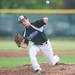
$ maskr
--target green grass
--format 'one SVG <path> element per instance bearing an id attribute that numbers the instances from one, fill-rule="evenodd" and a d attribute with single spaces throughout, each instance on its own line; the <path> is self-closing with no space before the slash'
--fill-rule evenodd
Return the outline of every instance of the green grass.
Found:
<path id="1" fill-rule="evenodd" d="M 21 66 L 27 64 L 31 64 L 30 61 L 29 57 L 0 57 L 0 67 L 12 67 Z M 39 56 L 40 57 L 36 57 L 40 60 L 38 61 L 41 62 L 45 63 L 47 61 L 43 60 L 45 59 L 43 58 Z"/>
<path id="2" fill-rule="evenodd" d="M 23 48 L 17 47 L 16 43 L 14 41 L 6 40 L 0 40 L 0 50 L 5 50 L 3 51 L 12 50 L 22 50 Z M 25 50 L 26 49 L 24 49 L 24 50 Z"/>
<path id="3" fill-rule="evenodd" d="M 5 57 L 0 57 L 0 67 L 12 67 L 21 66 L 28 63 L 29 61 L 30 60 L 26 57 L 7 57 L 9 58 Z"/>
<path id="4" fill-rule="evenodd" d="M 54 50 L 75 50 L 75 40 L 69 39 L 71 40 L 67 39 L 69 40 L 65 39 L 59 38 L 57 39 L 51 39 L 51 42 Z M 18 48 L 14 41 L 6 40 L 0 40 L 0 50 L 18 50 L 16 51 L 21 50 L 24 48 Z M 23 49 L 26 50 L 28 49 Z"/>
<path id="5" fill-rule="evenodd" d="M 74 65 L 75 61 L 75 56 L 63 56 L 59 59 L 61 59 L 60 62 L 67 63 L 73 63 Z"/>
<path id="6" fill-rule="evenodd" d="M 13 67 L 22 66 L 26 64 L 31 64 L 30 59 L 27 57 L 7 57 L 9 58 L 5 57 L 0 57 L 0 67 L 10 67 L 8 68 Z M 69 63 L 75 63 L 75 56 L 62 56 L 64 57 L 59 57 L 61 58 L 60 62 Z M 39 63 L 47 63 L 47 61 L 44 61 L 46 60 L 42 57 L 40 56 L 36 57 L 38 58 Z"/>
<path id="7" fill-rule="evenodd" d="M 51 40 L 52 45 L 55 50 L 75 50 L 75 40 Z"/>

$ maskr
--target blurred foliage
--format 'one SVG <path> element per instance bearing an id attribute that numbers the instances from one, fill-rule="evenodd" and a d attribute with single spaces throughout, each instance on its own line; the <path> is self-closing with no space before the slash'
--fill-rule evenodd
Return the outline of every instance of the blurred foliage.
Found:
<path id="1" fill-rule="evenodd" d="M 40 9 L 44 8 L 42 9 L 53 8 L 62 8 L 63 6 L 63 4 L 65 0 L 50 0 L 51 3 L 50 4 L 46 4 L 46 0 L 0 0 L 0 9 L 10 8 L 13 9 L 19 8 L 22 9 Z M 72 0 L 70 0 L 70 1 L 71 1 Z"/>
<path id="2" fill-rule="evenodd" d="M 75 8 L 75 0 L 49 0 L 50 2 L 50 4 L 46 4 L 46 0 L 0 0 L 0 9 L 11 8 L 9 9 L 14 9 L 18 8 L 23 9 L 46 9 L 51 8 L 49 9 L 53 8 L 51 9 L 55 8 L 53 9 L 60 8 L 73 8 L 71 7 Z"/>

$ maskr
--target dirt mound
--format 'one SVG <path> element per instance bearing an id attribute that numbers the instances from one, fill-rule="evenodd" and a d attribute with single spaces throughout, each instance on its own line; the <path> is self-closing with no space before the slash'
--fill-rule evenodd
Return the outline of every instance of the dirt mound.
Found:
<path id="1" fill-rule="evenodd" d="M 40 64 L 43 70 L 42 74 L 39 75 L 75 75 L 75 64 L 61 64 L 54 66 L 53 66 L 46 64 Z M 14 68 L 0 68 L 0 75 L 36 75 L 36 72 L 35 74 L 31 66 L 32 65 L 25 65 L 20 67 Z"/>

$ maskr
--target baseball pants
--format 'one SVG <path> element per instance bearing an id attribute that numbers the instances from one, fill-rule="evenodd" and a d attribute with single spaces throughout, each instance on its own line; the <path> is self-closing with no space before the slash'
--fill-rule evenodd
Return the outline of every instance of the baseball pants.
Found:
<path id="1" fill-rule="evenodd" d="M 41 68 L 37 60 L 36 56 L 39 51 L 41 51 L 43 54 L 45 58 L 49 64 L 54 65 L 58 62 L 59 62 L 59 57 L 56 55 L 54 55 L 52 47 L 50 42 L 49 41 L 48 39 L 47 43 L 43 43 L 43 45 L 37 45 L 33 44 L 29 49 L 29 54 L 32 66 L 34 70 L 38 70 L 37 69 L 41 70 Z"/>

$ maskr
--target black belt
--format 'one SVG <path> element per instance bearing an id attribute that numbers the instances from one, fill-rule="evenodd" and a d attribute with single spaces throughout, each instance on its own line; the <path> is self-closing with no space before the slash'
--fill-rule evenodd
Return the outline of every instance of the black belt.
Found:
<path id="1" fill-rule="evenodd" d="M 43 43 L 37 43 L 39 44 L 35 43 L 33 44 L 38 45 L 40 45 L 47 44 L 47 41 Z"/>

